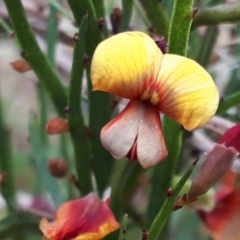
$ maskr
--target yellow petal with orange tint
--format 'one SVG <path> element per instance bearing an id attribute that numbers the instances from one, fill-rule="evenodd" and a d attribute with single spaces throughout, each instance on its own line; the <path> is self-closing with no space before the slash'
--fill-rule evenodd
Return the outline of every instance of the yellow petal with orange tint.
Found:
<path id="1" fill-rule="evenodd" d="M 155 81 L 160 67 L 163 55 L 153 40 L 147 35 L 141 32 L 126 32 L 115 35 L 100 43 L 96 49 L 93 58 L 91 68 L 91 78 L 93 86 L 93 90 L 99 90 L 111 93 L 129 99 L 139 99 L 145 86 L 146 80 Z"/>
<path id="2" fill-rule="evenodd" d="M 157 81 L 160 100 L 157 105 L 159 110 L 183 125 L 184 128 L 190 131 L 203 125 L 211 119 L 215 113 L 217 109 L 219 101 L 219 93 L 210 75 L 198 64 L 192 60 L 181 56 L 169 54 L 165 54 L 163 58 Z"/>
<path id="3" fill-rule="evenodd" d="M 49 222 L 44 217 L 40 223 L 40 229 L 44 235 L 46 240 L 64 240 L 68 239 L 77 240 L 98 240 L 102 239 L 108 234 L 116 230 L 120 227 L 119 223 L 116 221 L 114 216 L 107 204 L 107 203 L 99 199 L 95 194 L 92 193 L 80 199 L 69 201 L 61 205 L 58 210 L 56 214 L 56 218 L 53 222 Z"/>

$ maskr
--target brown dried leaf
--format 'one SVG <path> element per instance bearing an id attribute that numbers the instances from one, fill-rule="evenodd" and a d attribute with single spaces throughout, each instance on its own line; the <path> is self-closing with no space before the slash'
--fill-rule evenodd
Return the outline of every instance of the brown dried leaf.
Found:
<path id="1" fill-rule="evenodd" d="M 17 60 L 15 61 L 10 63 L 11 65 L 17 72 L 24 73 L 31 70 L 31 68 L 28 63 L 24 60 Z"/>
<path id="2" fill-rule="evenodd" d="M 66 120 L 62 118 L 55 118 L 50 121 L 49 122 L 46 127 L 46 132 L 51 135 L 54 135 L 64 133 L 69 131 L 69 128 L 67 120 Z"/>

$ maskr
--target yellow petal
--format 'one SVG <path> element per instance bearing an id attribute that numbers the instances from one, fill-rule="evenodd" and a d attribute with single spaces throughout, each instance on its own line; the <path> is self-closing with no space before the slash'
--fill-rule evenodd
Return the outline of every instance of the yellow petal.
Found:
<path id="1" fill-rule="evenodd" d="M 163 55 L 153 40 L 147 35 L 141 32 L 124 32 L 111 37 L 99 44 L 94 54 L 91 67 L 91 78 L 93 86 L 93 90 L 99 90 L 108 92 L 129 99 L 139 99 L 141 96 L 147 80 L 156 79 L 161 63 Z"/>
<path id="2" fill-rule="evenodd" d="M 118 229 L 121 225 L 116 221 L 112 212 L 109 208 L 106 202 L 101 200 L 95 195 L 95 194 L 91 193 L 86 196 L 82 198 L 69 201 L 62 204 L 57 211 L 55 220 L 51 222 L 44 218 L 40 222 L 40 229 L 44 235 L 46 240 L 64 240 L 68 239 L 75 240 L 98 240 L 102 239 L 107 235 L 112 232 Z"/>
<path id="3" fill-rule="evenodd" d="M 165 54 L 163 58 L 158 78 L 159 91 L 160 100 L 157 106 L 159 110 L 183 125 L 184 128 L 190 131 L 203 125 L 211 119 L 215 113 L 217 109 L 219 101 L 219 93 L 210 75 L 198 64 L 192 60 L 177 55 Z"/>

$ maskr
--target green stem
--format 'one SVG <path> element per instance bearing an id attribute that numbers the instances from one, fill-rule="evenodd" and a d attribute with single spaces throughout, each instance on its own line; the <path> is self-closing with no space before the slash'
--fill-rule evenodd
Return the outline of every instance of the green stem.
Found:
<path id="1" fill-rule="evenodd" d="M 200 26 L 205 25 L 214 25 L 222 23 L 231 23 L 240 21 L 240 3 L 238 2 L 234 2 L 236 3 L 231 3 L 223 4 L 216 6 L 206 8 L 202 9 L 197 13 L 195 18 L 194 19 L 192 27 L 193 29 Z"/>
<path id="2" fill-rule="evenodd" d="M 85 14 L 82 20 L 78 35 L 79 41 L 76 41 L 74 50 L 73 63 L 72 67 L 70 84 L 69 93 L 69 105 L 70 111 L 68 121 L 69 119 L 69 126 L 74 148 L 75 156 L 75 163 L 80 186 L 81 193 L 85 195 L 92 190 L 91 180 L 90 161 L 89 140 L 87 139 L 86 130 L 84 122 L 84 118 L 81 109 L 81 95 L 82 81 L 84 68 L 83 63 L 85 48 L 87 27 L 88 15 L 89 14 Z"/>
<path id="3" fill-rule="evenodd" d="M 174 0 L 162 0 L 162 3 L 164 7 L 165 8 L 168 15 L 170 18 L 172 10 L 173 6 Z"/>
<path id="4" fill-rule="evenodd" d="M 90 65 L 87 69 L 88 85 L 89 109 L 89 125 L 91 133 L 92 150 L 93 162 L 93 169 L 100 194 L 102 194 L 106 187 L 108 183 L 111 171 L 113 160 L 111 156 L 101 145 L 100 139 L 99 139 L 101 128 L 107 123 L 110 118 L 111 109 L 110 106 L 110 95 L 106 93 L 97 91 L 95 92 L 92 91 L 92 85 L 90 79 Z M 92 58 L 96 47 L 103 40 L 103 36 L 98 26 L 96 15 L 93 4 L 91 0 L 82 1 L 68 0 L 68 2 L 72 10 L 77 23 L 79 26 L 81 19 L 80 19 L 85 13 L 86 10 L 89 15 L 88 27 L 86 41 L 86 52 L 89 57 Z"/>
<path id="5" fill-rule="evenodd" d="M 209 26 L 207 29 L 205 34 L 201 42 L 202 42 L 200 46 L 198 56 L 196 60 L 201 66 L 205 67 L 208 65 L 210 57 L 212 53 L 212 49 L 213 49 L 215 43 L 218 36 L 218 30 L 216 26 Z"/>
<path id="6" fill-rule="evenodd" d="M 174 188 L 172 196 L 167 197 L 162 207 L 158 213 L 156 217 L 153 222 L 149 231 L 149 240 L 157 240 L 166 222 L 173 210 L 173 207 L 174 203 L 180 192 L 183 187 L 193 171 L 195 166 L 195 163 L 194 163 L 183 176 L 180 180 L 175 188 Z"/>
<path id="7" fill-rule="evenodd" d="M 97 18 L 104 18 L 105 14 L 104 1 L 102 0 L 92 0 L 92 4 L 93 3 Z"/>
<path id="8" fill-rule="evenodd" d="M 208 6 L 212 6 L 223 3 L 225 1 L 223 0 L 211 0 L 208 4 Z"/>
<path id="9" fill-rule="evenodd" d="M 155 217 L 156 213 L 163 204 L 164 203 L 167 190 L 171 185 L 171 182 L 180 156 L 182 144 L 182 133 L 181 126 L 166 116 L 164 116 L 164 131 L 165 141 L 167 145 L 167 149 L 169 149 L 168 157 L 162 162 L 156 166 L 153 173 L 151 190 L 150 195 L 148 209 L 148 222 L 151 223 Z"/>
<path id="10" fill-rule="evenodd" d="M 177 54 L 179 55 L 186 56 L 187 54 L 187 50 L 190 31 L 190 29 L 192 22 L 193 18 L 192 14 L 193 4 L 193 0 L 175 0 L 174 2 L 172 15 L 171 18 L 170 25 L 168 42 L 169 46 L 169 53 Z"/>
<path id="11" fill-rule="evenodd" d="M 49 192 L 56 207 L 57 207 L 64 202 L 64 199 L 61 193 L 57 180 L 51 175 L 50 175 L 48 167 L 49 151 L 49 147 L 44 144 L 40 135 L 39 134 L 39 122 L 36 116 L 31 116 L 29 126 L 30 142 L 31 144 L 33 157 L 37 171 L 37 176 L 38 176 L 37 180 L 41 185 L 45 189 Z"/>
<path id="12" fill-rule="evenodd" d="M 96 14 L 97 19 L 99 20 L 101 18 L 105 19 L 105 13 L 104 0 L 92 0 L 92 4 L 93 3 Z M 104 24 L 103 29 L 104 36 L 107 37 L 108 35 L 108 31 L 107 26 L 108 25 Z"/>
<path id="13" fill-rule="evenodd" d="M 14 210 L 15 190 L 14 175 L 13 170 L 12 155 L 11 150 L 10 133 L 8 129 L 6 127 L 4 121 L 4 116 L 2 107 L 2 103 L 0 101 L 0 143 L 1 141 L 0 148 L 0 174 L 6 173 L 7 174 L 6 179 L 6 184 L 1 184 L 1 192 L 6 202 L 9 211 L 13 211 Z"/>
<path id="14" fill-rule="evenodd" d="M 40 119 L 39 134 L 44 143 L 47 144 L 48 142 L 48 135 L 46 133 L 45 129 L 47 121 L 47 116 L 48 110 L 47 112 L 48 102 L 49 100 L 46 95 L 45 89 L 40 85 L 39 84 L 37 92 L 38 94 L 38 100 L 40 112 Z"/>
<path id="15" fill-rule="evenodd" d="M 129 30 L 129 25 L 131 20 L 133 8 L 133 0 L 122 0 L 122 18 L 121 22 L 120 31 L 121 32 Z"/>
<path id="16" fill-rule="evenodd" d="M 43 53 L 38 45 L 31 29 L 27 21 L 25 13 L 22 4 L 20 0 L 4 0 L 10 16 L 14 29 L 16 35 L 23 51 L 24 51 L 24 56 L 25 58 L 36 74 L 41 84 L 46 88 L 60 115 L 63 115 L 63 110 L 66 106 L 67 100 L 67 96 L 64 88 L 61 83 L 59 78 L 54 71 L 46 57 Z"/>
<path id="17" fill-rule="evenodd" d="M 26 212 L 20 211 L 19 211 L 9 215 L 5 218 L 0 221 L 0 233 L 1 239 L 21 239 L 20 236 L 16 237 L 16 233 L 20 232 L 22 233 L 26 233 L 23 235 L 26 235 L 30 233 L 34 233 L 39 235 L 40 236 L 42 235 L 39 229 L 39 224 L 40 218 L 32 215 Z"/>
<path id="18" fill-rule="evenodd" d="M 12 30 L 6 22 L 1 18 L 0 19 L 0 25 L 3 30 L 8 34 L 11 34 L 13 31 Z"/>
<path id="19" fill-rule="evenodd" d="M 147 0 L 149 1 L 143 0 L 139 0 L 145 10 L 149 20 L 151 21 L 152 25 L 152 26 L 156 31 L 156 33 L 165 37 L 169 36 L 168 35 L 169 22 L 167 14 L 161 3 L 158 2 L 154 0 Z"/>
<path id="20" fill-rule="evenodd" d="M 143 9 L 142 10 L 142 6 L 140 6 L 140 4 L 137 0 L 133 0 L 134 7 L 136 10 L 139 17 L 144 23 L 147 28 L 150 28 L 151 26 L 151 24 L 146 15 Z"/>
<path id="21" fill-rule="evenodd" d="M 128 238 L 126 238 L 127 232 L 128 219 L 128 215 L 126 214 L 125 214 L 122 221 L 121 226 L 120 232 L 118 240 L 123 240 Z"/>
<path id="22" fill-rule="evenodd" d="M 240 89 L 240 85 L 239 76 L 240 71 L 239 67 L 235 67 L 232 72 L 230 78 L 228 82 L 228 84 L 224 91 L 224 96 L 227 97 L 232 96 L 230 95 L 236 92 L 236 89 Z M 236 44 L 233 50 L 237 59 L 239 59 L 240 55 L 240 44 Z M 239 23 L 236 27 L 236 34 L 239 35 L 240 33 L 240 27 Z M 221 103 L 220 104 L 221 106 Z"/>
<path id="23" fill-rule="evenodd" d="M 47 25 L 47 56 L 49 61 L 54 68 L 55 65 L 55 56 L 56 46 L 58 38 L 58 28 L 57 15 L 58 11 L 52 6 L 50 4 L 49 11 L 50 11 L 49 14 Z"/>
<path id="24" fill-rule="evenodd" d="M 217 114 L 222 114 L 226 112 L 226 111 L 232 107 L 234 107 L 236 105 L 240 104 L 240 91 L 238 91 L 222 101 L 223 102 L 220 102 L 217 112 Z"/>
<path id="25" fill-rule="evenodd" d="M 48 1 L 51 6 L 52 7 L 53 7 L 64 16 L 69 19 L 69 20 L 74 21 L 74 19 L 72 15 L 73 14 L 71 14 L 62 7 L 57 0 L 48 0 Z"/>

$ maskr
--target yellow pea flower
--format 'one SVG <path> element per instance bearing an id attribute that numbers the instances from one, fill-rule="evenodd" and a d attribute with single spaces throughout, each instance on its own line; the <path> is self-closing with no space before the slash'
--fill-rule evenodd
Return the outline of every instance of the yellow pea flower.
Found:
<path id="1" fill-rule="evenodd" d="M 112 232 L 117 230 L 121 226 L 116 220 L 112 212 L 108 206 L 107 202 L 100 200 L 93 192 L 84 197 L 69 201 L 62 204 L 58 209 L 54 221 L 50 222 L 44 217 L 40 222 L 40 229 L 44 235 L 44 240 L 100 240 Z"/>
<path id="2" fill-rule="evenodd" d="M 105 91 L 131 100 L 124 110 L 104 127 L 101 132 L 101 141 L 104 146 L 117 160 L 126 156 L 132 160 L 138 159 L 143 168 L 147 168 L 156 164 L 167 156 L 167 151 L 163 136 L 159 111 L 167 115 L 177 121 L 186 129 L 190 131 L 203 125 L 210 120 L 217 110 L 219 99 L 218 91 L 210 75 L 198 64 L 192 60 L 181 56 L 170 54 L 163 54 L 152 39 L 147 35 L 141 32 L 134 31 L 121 33 L 111 37 L 99 44 L 93 56 L 91 68 L 91 78 L 94 90 Z"/>

